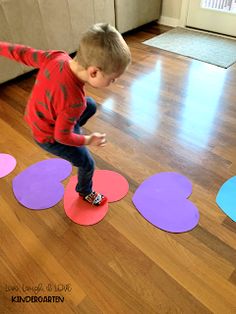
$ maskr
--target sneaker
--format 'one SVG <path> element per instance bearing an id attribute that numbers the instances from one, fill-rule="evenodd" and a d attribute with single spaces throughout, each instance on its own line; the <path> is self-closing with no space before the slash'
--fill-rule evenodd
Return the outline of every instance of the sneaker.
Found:
<path id="1" fill-rule="evenodd" d="M 92 205 L 99 206 L 104 204 L 107 200 L 107 198 L 103 195 L 94 191 L 91 192 L 91 193 L 86 196 L 83 197 L 83 199 Z"/>

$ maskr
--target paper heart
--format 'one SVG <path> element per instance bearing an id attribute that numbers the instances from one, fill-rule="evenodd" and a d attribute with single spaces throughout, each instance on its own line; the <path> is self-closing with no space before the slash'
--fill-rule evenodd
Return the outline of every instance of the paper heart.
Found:
<path id="1" fill-rule="evenodd" d="M 75 190 L 77 182 L 77 176 L 72 176 L 70 180 L 65 189 L 64 202 L 64 207 L 66 215 L 74 222 L 78 224 L 87 226 L 89 225 L 93 225 L 101 221 L 105 216 L 108 210 L 108 205 L 107 201 L 103 206 L 93 206 L 83 200 Z"/>
<path id="2" fill-rule="evenodd" d="M 93 180 L 93 184 L 94 190 L 98 191 L 99 193 L 104 194 L 108 198 L 108 202 L 113 202 L 117 201 L 121 199 L 128 193 L 129 187 L 128 181 L 120 174 L 116 172 L 107 170 L 96 170 L 94 173 Z"/>
<path id="3" fill-rule="evenodd" d="M 29 167 L 14 178 L 12 185 L 14 194 L 17 200 L 24 206 L 31 209 L 37 210 L 49 208 L 53 206 L 59 202 L 62 198 L 64 193 L 64 188 L 61 182 L 63 180 L 71 174 L 72 168 L 71 164 L 67 161 L 62 159 L 56 158 L 52 158 L 52 159 L 41 161 Z"/>
<path id="4" fill-rule="evenodd" d="M 81 225 L 93 225 L 101 221 L 105 216 L 108 210 L 108 203 L 101 206 L 96 207 L 89 204 L 80 198 L 78 194 L 75 190 L 75 187 L 77 183 L 77 176 L 73 176 L 70 180 L 65 190 L 64 203 L 64 207 L 66 215 L 73 221 Z M 107 170 L 95 170 L 93 178 L 93 190 L 105 195 L 108 199 L 108 202 L 113 202 L 117 201 L 124 197 L 128 193 L 129 187 L 127 180 L 123 176 L 116 172 Z"/>
<path id="5" fill-rule="evenodd" d="M 176 233 L 189 231 L 197 225 L 199 220 L 199 213 L 195 205 L 186 199 L 191 195 L 192 189 L 192 184 L 187 178 L 180 174 L 173 172 L 162 172 L 154 175 L 144 181 L 135 192 L 133 199 L 134 204 L 143 217 L 155 226 L 163 230 Z"/>
<path id="6" fill-rule="evenodd" d="M 11 173 L 14 169 L 16 166 L 16 160 L 13 156 L 8 154 L 0 153 L 0 178 L 4 177 Z"/>
<path id="7" fill-rule="evenodd" d="M 225 182 L 220 189 L 218 193 L 216 198 L 216 202 L 223 212 L 235 222 L 236 222 L 236 175 Z"/>

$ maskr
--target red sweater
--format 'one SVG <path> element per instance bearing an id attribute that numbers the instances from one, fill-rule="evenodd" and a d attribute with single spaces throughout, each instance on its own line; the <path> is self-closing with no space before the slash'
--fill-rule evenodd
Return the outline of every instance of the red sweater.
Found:
<path id="1" fill-rule="evenodd" d="M 36 81 L 26 108 L 25 115 L 25 119 L 32 131 L 34 139 L 41 143 L 49 142 L 52 143 L 56 141 L 66 145 L 75 146 L 83 145 L 85 140 L 84 136 L 73 133 L 74 126 L 76 122 L 80 117 L 86 107 L 86 102 L 84 92 L 84 83 L 79 80 L 71 70 L 69 66 L 70 57 L 67 53 L 60 51 L 48 51 L 38 50 L 28 47 L 22 45 L 0 42 L 0 55 L 32 67 L 39 68 Z"/>

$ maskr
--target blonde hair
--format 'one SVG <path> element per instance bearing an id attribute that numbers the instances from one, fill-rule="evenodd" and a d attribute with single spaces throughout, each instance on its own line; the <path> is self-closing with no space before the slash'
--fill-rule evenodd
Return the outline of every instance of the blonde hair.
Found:
<path id="1" fill-rule="evenodd" d="M 131 56 L 129 48 L 122 36 L 114 27 L 108 24 L 103 23 L 99 23 L 94 25 L 85 33 L 83 35 L 80 41 L 79 48 L 75 57 L 75 60 L 79 62 L 80 65 L 86 69 L 90 66 L 94 66 L 99 68 L 102 71 L 107 74 L 118 73 L 123 73 L 131 61 Z"/>

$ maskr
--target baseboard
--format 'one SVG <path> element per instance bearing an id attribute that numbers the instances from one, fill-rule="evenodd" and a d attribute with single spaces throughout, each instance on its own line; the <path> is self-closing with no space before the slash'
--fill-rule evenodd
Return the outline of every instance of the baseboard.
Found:
<path id="1" fill-rule="evenodd" d="M 179 22 L 180 23 L 179 19 L 177 19 L 165 16 L 161 16 L 158 21 L 159 24 L 170 26 L 174 27 L 179 26 Z"/>

